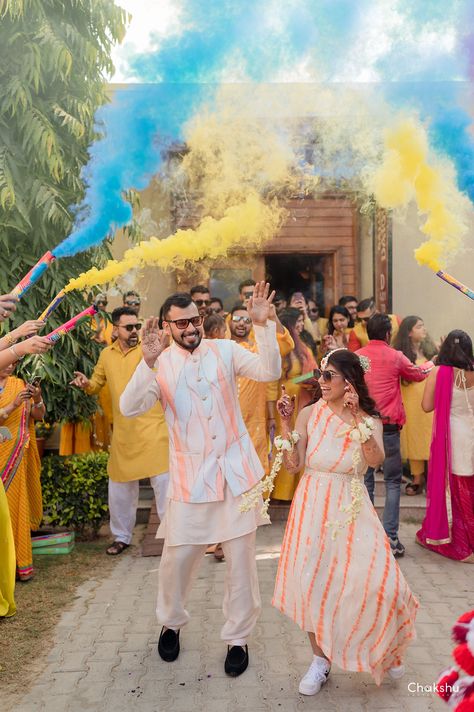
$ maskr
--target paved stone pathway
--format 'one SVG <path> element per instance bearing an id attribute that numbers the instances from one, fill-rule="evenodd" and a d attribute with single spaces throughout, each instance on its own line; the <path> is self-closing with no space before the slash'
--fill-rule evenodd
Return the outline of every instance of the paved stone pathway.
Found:
<path id="1" fill-rule="evenodd" d="M 473 605 L 474 566 L 457 564 L 422 549 L 414 543 L 415 524 L 402 524 L 401 537 L 408 550 L 400 566 L 421 603 L 417 622 L 418 640 L 409 649 L 406 678 L 399 682 L 385 681 L 378 689 L 368 675 L 343 672 L 335 668 L 320 695 L 311 698 L 298 695 L 298 682 L 310 661 L 309 646 L 304 635 L 297 627 L 271 607 L 270 602 L 284 524 L 280 522 L 259 530 L 257 552 L 263 607 L 262 615 L 250 643 L 250 667 L 241 678 L 230 679 L 223 672 L 225 647 L 218 637 L 222 621 L 221 606 L 225 565 L 208 556 L 203 562 L 189 604 L 192 621 L 182 633 L 182 651 L 177 663 L 167 664 L 159 659 L 156 649 L 159 629 L 154 615 L 158 557 L 143 558 L 128 552 L 117 564 L 112 574 L 102 581 L 90 581 L 78 590 L 78 597 L 70 609 L 63 614 L 56 630 L 54 647 L 44 660 L 44 668 L 30 690 L 14 708 L 15 712 L 164 712 L 241 712 L 289 712 L 294 710 L 406 712 L 447 711 L 447 706 L 434 695 L 415 688 L 433 684 L 438 674 L 450 664 L 450 629 L 456 617 Z"/>

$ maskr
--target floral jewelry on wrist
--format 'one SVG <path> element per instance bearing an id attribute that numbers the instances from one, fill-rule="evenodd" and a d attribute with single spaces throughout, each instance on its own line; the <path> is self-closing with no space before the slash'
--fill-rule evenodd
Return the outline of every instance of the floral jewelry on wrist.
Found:
<path id="1" fill-rule="evenodd" d="M 11 335 L 11 333 L 8 333 L 4 335 L 7 342 L 10 346 L 12 346 L 16 343 L 16 339 L 14 339 Z"/>
<path id="2" fill-rule="evenodd" d="M 270 495 L 274 488 L 275 479 L 282 465 L 284 452 L 292 452 L 295 444 L 300 440 L 300 434 L 296 431 L 291 431 L 286 439 L 279 435 L 274 438 L 274 444 L 277 451 L 273 465 L 269 474 L 250 490 L 242 495 L 242 501 L 239 507 L 240 512 L 246 512 L 257 506 L 261 501 L 263 493 L 267 492 L 267 496 L 263 502 L 261 510 L 261 516 L 270 521 L 268 511 L 270 500 Z"/>
<path id="3" fill-rule="evenodd" d="M 360 422 L 356 423 L 354 427 L 350 432 L 350 437 L 353 441 L 358 443 L 363 444 L 369 440 L 372 436 L 375 431 L 375 424 L 374 419 L 369 416 L 365 416 Z"/>

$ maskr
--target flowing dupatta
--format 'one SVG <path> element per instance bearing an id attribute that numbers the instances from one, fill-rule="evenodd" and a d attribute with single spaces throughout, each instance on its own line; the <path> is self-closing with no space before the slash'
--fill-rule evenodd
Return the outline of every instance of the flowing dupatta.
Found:
<path id="1" fill-rule="evenodd" d="M 4 423 L 5 426 L 9 428 L 13 436 L 13 440 L 4 442 L 0 451 L 0 472 L 5 489 L 7 491 L 16 473 L 30 439 L 29 426 L 29 402 L 26 402 L 12 412 Z M 0 407 L 4 407 L 14 400 L 18 393 L 25 388 L 25 383 L 16 377 L 10 376 L 7 380 L 5 388 L 0 398 Z"/>
<path id="2" fill-rule="evenodd" d="M 451 496 L 451 453 L 450 416 L 454 376 L 454 368 L 447 366 L 441 365 L 437 374 L 435 389 L 435 399 L 433 429 L 428 470 L 427 497 L 427 509 L 422 529 L 427 544 L 434 545 L 446 544 L 451 542 L 452 519 Z"/>

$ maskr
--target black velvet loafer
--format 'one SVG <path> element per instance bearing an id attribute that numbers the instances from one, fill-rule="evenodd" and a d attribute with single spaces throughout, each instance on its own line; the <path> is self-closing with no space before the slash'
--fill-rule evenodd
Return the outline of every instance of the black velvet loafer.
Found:
<path id="1" fill-rule="evenodd" d="M 179 637 L 180 631 L 175 631 L 171 629 L 166 629 L 163 627 L 160 634 L 158 645 L 158 653 L 163 660 L 167 662 L 173 662 L 179 657 L 180 647 Z"/>
<path id="2" fill-rule="evenodd" d="M 239 676 L 247 669 L 249 661 L 248 646 L 243 647 L 239 645 L 229 646 L 225 662 L 225 673 L 230 676 L 235 677 Z"/>

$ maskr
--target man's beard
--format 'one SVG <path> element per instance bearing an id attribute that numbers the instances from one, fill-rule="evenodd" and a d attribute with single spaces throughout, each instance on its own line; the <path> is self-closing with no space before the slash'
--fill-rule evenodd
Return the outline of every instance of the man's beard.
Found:
<path id="1" fill-rule="evenodd" d="M 195 332 L 190 334 L 186 334 L 186 336 L 197 336 L 197 340 L 195 340 L 193 344 L 186 343 L 183 339 L 183 334 L 180 335 L 180 338 L 176 338 L 173 334 L 173 340 L 182 348 L 189 351 L 192 351 L 198 347 L 201 342 L 202 338 L 202 334 L 196 330 Z"/>
<path id="2" fill-rule="evenodd" d="M 127 343 L 129 347 L 133 347 L 137 345 L 139 340 L 138 337 L 132 338 L 134 337 L 130 337 L 127 339 Z"/>

